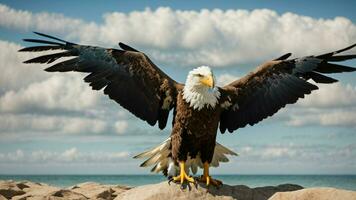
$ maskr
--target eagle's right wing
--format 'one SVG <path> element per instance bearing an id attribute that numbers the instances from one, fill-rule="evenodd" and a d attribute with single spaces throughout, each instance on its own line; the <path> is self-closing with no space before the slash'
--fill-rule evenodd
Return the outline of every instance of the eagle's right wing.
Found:
<path id="1" fill-rule="evenodd" d="M 284 55 L 274 60 L 265 63 L 254 70 L 247 75 L 221 88 L 221 93 L 225 100 L 223 104 L 225 108 L 221 115 L 220 122 L 220 130 L 223 134 L 227 130 L 230 132 L 248 125 L 253 125 L 274 114 L 280 109 L 284 107 L 288 104 L 293 104 L 300 98 L 304 98 L 305 95 L 309 94 L 314 90 L 319 88 L 312 83 L 308 82 L 308 78 L 317 83 L 332 83 L 338 81 L 323 74 L 346 72 L 356 71 L 356 68 L 335 64 L 329 62 L 335 62 L 344 61 L 356 58 L 356 55 L 336 55 L 342 52 L 350 49 L 356 46 L 355 44 L 340 50 L 316 56 L 309 56 L 293 59 L 286 60 L 291 54 Z"/>
<path id="2" fill-rule="evenodd" d="M 80 45 L 72 43 L 48 35 L 34 32 L 38 35 L 52 39 L 53 41 L 34 39 L 25 39 L 23 41 L 44 44 L 46 45 L 27 47 L 19 51 L 35 51 L 64 50 L 61 52 L 40 56 L 26 61 L 23 63 L 51 63 L 60 58 L 67 57 L 75 57 L 53 65 L 45 69 L 45 71 L 52 72 L 61 72 L 76 71 L 90 74 L 83 79 L 95 90 L 100 90 L 104 88 L 104 93 L 128 110 L 136 116 L 154 126 L 158 120 L 161 130 L 165 127 L 167 122 L 169 111 L 175 106 L 177 93 L 182 86 L 177 83 L 158 68 L 145 54 L 134 49 L 120 42 L 119 44 L 122 50 Z"/>

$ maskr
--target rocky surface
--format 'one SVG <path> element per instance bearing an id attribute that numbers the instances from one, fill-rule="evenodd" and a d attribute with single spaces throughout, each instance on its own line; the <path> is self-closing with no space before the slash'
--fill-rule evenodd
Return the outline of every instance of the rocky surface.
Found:
<path id="1" fill-rule="evenodd" d="M 309 189 L 304 189 L 296 191 L 288 192 L 278 192 L 273 195 L 270 199 L 271 200 L 283 200 L 287 199 L 306 200 L 356 200 L 356 193 L 355 191 L 351 191 L 332 188 L 307 188 Z"/>
<path id="2" fill-rule="evenodd" d="M 179 199 L 194 199 L 201 200 L 205 199 L 210 200 L 210 199 L 219 200 L 241 199 L 242 200 L 266 200 L 270 197 L 275 193 L 281 191 L 291 191 L 296 190 L 304 188 L 297 185 L 288 184 L 276 186 L 271 186 L 254 188 L 250 188 L 246 186 L 242 185 L 233 186 L 225 185 L 222 186 L 218 189 L 212 186 L 207 189 L 202 183 L 196 188 L 192 184 L 190 188 L 187 186 L 182 190 L 179 184 L 175 184 L 173 183 L 169 186 L 167 182 L 162 182 L 162 183 L 147 185 L 134 188 L 117 196 L 115 200 L 129 200 L 133 199 L 138 200 L 156 200 Z"/>
<path id="3" fill-rule="evenodd" d="M 88 182 L 80 184 L 79 184 L 70 188 L 72 192 L 76 192 L 82 194 L 91 199 L 113 199 L 121 193 L 126 191 L 130 189 L 131 188 L 126 186 L 110 185 L 104 185 L 92 182 Z"/>
<path id="4" fill-rule="evenodd" d="M 73 186 L 65 189 L 51 186 L 46 184 L 40 183 L 35 183 L 27 181 L 16 182 L 11 180 L 9 181 L 0 181 L 0 200 L 6 199 L 17 200 L 43 200 L 47 199 L 54 200 L 76 200 L 99 199 L 103 199 L 108 200 L 113 199 L 121 193 L 126 191 L 131 188 L 125 186 L 109 185 L 100 185 L 102 184 L 88 182 Z"/>
<path id="5" fill-rule="evenodd" d="M 6 200 L 6 198 L 4 196 L 0 195 L 0 200 Z"/>
<path id="6" fill-rule="evenodd" d="M 180 199 L 201 199 L 228 200 L 232 199 L 245 200 L 265 200 L 269 199 L 274 200 L 295 199 L 302 200 L 306 199 L 311 200 L 321 199 L 325 200 L 334 199 L 340 199 L 347 200 L 356 199 L 356 192 L 336 189 L 332 188 L 317 188 L 303 189 L 301 186 L 289 184 L 252 188 L 242 185 L 233 186 L 223 185 L 218 189 L 214 187 L 207 188 L 203 185 L 198 185 L 197 188 L 192 184 L 189 188 L 187 184 L 183 190 L 178 183 L 169 185 L 165 182 L 132 188 L 124 186 L 114 185 L 103 185 L 98 183 L 90 182 L 83 183 L 67 188 L 60 188 L 41 183 L 37 183 L 26 181 L 17 182 L 15 181 L 0 181 L 0 200 L 12 199 L 13 200 L 73 200 L 99 199 L 116 200 L 157 200 Z"/>

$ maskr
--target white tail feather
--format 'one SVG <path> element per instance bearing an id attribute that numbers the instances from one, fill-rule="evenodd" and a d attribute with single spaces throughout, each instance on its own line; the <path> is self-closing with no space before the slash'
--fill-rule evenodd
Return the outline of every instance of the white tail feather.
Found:
<path id="1" fill-rule="evenodd" d="M 178 174 L 179 168 L 180 167 L 176 166 L 170 156 L 170 152 L 171 138 L 168 138 L 158 146 L 137 155 L 133 158 L 148 158 L 141 165 L 141 167 L 146 167 L 154 165 L 151 171 L 157 173 L 164 171 L 166 172 L 168 176 L 174 176 Z M 237 156 L 238 154 L 220 144 L 216 142 L 213 158 L 210 164 L 211 167 L 218 167 L 220 162 L 228 162 L 229 160 L 225 155 L 232 155 Z M 187 167 L 186 171 L 189 172 L 189 168 L 193 174 L 197 174 L 198 168 L 203 168 L 203 164 L 201 160 L 199 153 L 196 157 L 197 158 L 191 159 L 189 155 L 186 163 L 186 167 Z"/>

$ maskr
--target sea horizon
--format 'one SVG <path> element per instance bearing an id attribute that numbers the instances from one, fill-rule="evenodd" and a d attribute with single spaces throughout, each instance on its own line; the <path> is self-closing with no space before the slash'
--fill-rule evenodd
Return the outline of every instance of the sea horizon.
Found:
<path id="1" fill-rule="evenodd" d="M 356 191 L 356 174 L 214 174 L 213 177 L 220 180 L 229 185 L 245 185 L 252 188 L 256 187 L 271 186 L 275 186 L 283 184 L 295 184 L 300 185 L 306 188 L 317 187 L 331 187 L 341 189 L 352 190 Z M 158 174 L 0 174 L 0 180 L 9 180 L 22 181 L 26 180 L 36 182 L 44 183 L 55 186 L 64 188 L 76 185 L 77 184 L 85 182 L 95 182 L 103 184 L 115 185 L 138 186 L 157 183 L 168 180 L 167 178 Z"/>
<path id="2" fill-rule="evenodd" d="M 68 176 L 72 175 L 76 175 L 81 176 L 81 175 L 86 176 L 105 176 L 109 175 L 120 176 L 146 176 L 144 175 L 151 176 L 163 176 L 162 174 L 158 174 L 154 173 L 148 174 L 144 173 L 140 174 L 129 174 L 131 173 L 123 174 L 118 174 L 110 173 L 106 174 L 104 173 L 100 173 L 96 174 L 96 173 L 91 174 L 87 173 L 80 174 L 78 173 L 74 174 L 68 173 L 42 173 L 44 174 L 38 173 L 28 173 L 20 174 L 22 173 L 14 174 L 16 173 L 2 174 L 0 172 L 0 176 L 18 176 L 37 175 L 50 175 L 48 176 L 55 175 L 68 175 Z M 296 174 L 282 173 L 278 174 L 260 173 L 242 174 L 218 173 L 216 174 L 212 174 L 212 176 L 216 175 L 220 176 L 221 175 L 225 176 L 226 175 L 242 175 L 255 176 L 259 175 L 266 176 L 277 176 L 281 175 L 302 176 L 306 176 L 310 175 L 315 176 L 356 176 L 356 174 L 336 174 L 338 173 L 332 174 L 310 174 L 306 173 L 301 174 L 295 173 Z M 199 173 L 198 173 L 193 176 L 195 176 L 199 175 Z"/>

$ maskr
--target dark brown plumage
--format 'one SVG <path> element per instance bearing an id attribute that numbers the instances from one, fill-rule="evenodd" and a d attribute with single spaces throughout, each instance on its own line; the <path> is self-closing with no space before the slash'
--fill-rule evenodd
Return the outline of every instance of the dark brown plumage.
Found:
<path id="1" fill-rule="evenodd" d="M 198 111 L 193 109 L 183 98 L 182 92 L 179 92 L 177 99 L 177 103 L 176 107 L 177 111 L 175 117 L 172 131 L 171 135 L 172 143 L 172 158 L 176 161 L 183 160 L 187 159 L 188 154 L 193 158 L 195 158 L 199 152 L 202 162 L 208 161 L 210 163 L 213 156 L 218 126 L 221 110 L 220 106 L 216 106 L 215 108 L 205 107 Z"/>
<path id="2" fill-rule="evenodd" d="M 19 51 L 42 51 L 56 49 L 64 50 L 64 52 L 40 56 L 26 61 L 23 63 L 51 63 L 60 58 L 71 56 L 76 56 L 76 57 L 56 64 L 45 69 L 45 71 L 52 72 L 61 72 L 76 71 L 90 73 L 83 79 L 95 90 L 99 90 L 105 88 L 104 93 L 136 116 L 154 126 L 159 121 L 159 126 L 162 130 L 166 126 L 169 110 L 174 107 L 177 89 L 181 86 L 164 73 L 144 54 L 126 45 L 119 43 L 123 50 L 113 49 L 106 49 L 98 47 L 86 46 L 79 45 L 40 33 L 35 33 L 42 36 L 57 40 L 63 43 L 40 40 L 30 39 L 25 39 L 23 41 L 39 43 L 50 44 L 53 46 L 41 46 L 27 47 Z M 162 108 L 163 100 L 168 97 L 172 98 L 171 102 L 164 108 Z"/>
<path id="3" fill-rule="evenodd" d="M 317 83 L 332 83 L 338 81 L 330 77 L 324 75 L 321 73 L 330 73 L 351 72 L 356 70 L 355 68 L 329 63 L 331 61 L 337 62 L 355 58 L 356 55 L 338 56 L 337 54 L 350 49 L 356 46 L 355 44 L 338 51 L 317 56 L 310 56 L 287 60 L 279 59 L 272 61 L 266 62 L 244 77 L 231 83 L 222 89 L 227 92 L 223 94 L 230 96 L 230 104 L 238 105 L 239 109 L 230 109 L 223 111 L 220 121 L 220 130 L 223 134 L 227 130 L 231 132 L 248 124 L 253 125 L 266 118 L 272 115 L 287 104 L 293 104 L 300 98 L 304 98 L 305 95 L 309 94 L 314 90 L 318 89 L 318 86 L 306 81 L 310 79 Z"/>
<path id="4" fill-rule="evenodd" d="M 163 72 L 143 53 L 122 43 L 118 43 L 122 49 L 108 49 L 97 47 L 79 45 L 40 33 L 35 34 L 55 40 L 55 42 L 35 39 L 24 39 L 28 42 L 40 43 L 45 45 L 25 48 L 19 51 L 33 51 L 64 50 L 62 52 L 41 56 L 25 61 L 25 63 L 51 63 L 62 57 L 75 56 L 69 60 L 63 61 L 45 69 L 49 72 L 60 72 L 75 71 L 89 73 L 84 79 L 94 90 L 104 89 L 104 93 L 139 118 L 154 126 L 157 122 L 160 129 L 165 128 L 170 110 L 174 109 L 173 127 L 171 136 L 170 153 L 164 156 L 171 156 L 176 163 L 187 160 L 188 156 L 192 158 L 199 156 L 202 163 L 211 163 L 213 157 L 216 140 L 217 128 L 223 133 L 227 130 L 232 132 L 249 124 L 251 126 L 272 115 L 288 104 L 292 104 L 319 87 L 307 81 L 311 79 L 316 83 L 332 83 L 338 81 L 323 74 L 346 72 L 353 72 L 356 68 L 335 64 L 329 62 L 338 62 L 356 58 L 356 55 L 336 55 L 356 46 L 356 44 L 337 51 L 317 56 L 310 56 L 293 59 L 287 59 L 292 55 L 289 53 L 271 61 L 266 62 L 244 77 L 216 90 L 220 93 L 215 106 L 205 106 L 201 109 L 197 109 L 183 97 L 185 85 L 177 83 Z M 158 158 L 154 157 L 147 161 L 150 165 Z M 204 80 L 207 84 L 212 81 L 211 77 Z M 167 167 L 161 170 L 167 172 Z M 200 77 L 204 75 L 195 74 Z M 154 169 L 161 166 L 156 165 Z"/>

